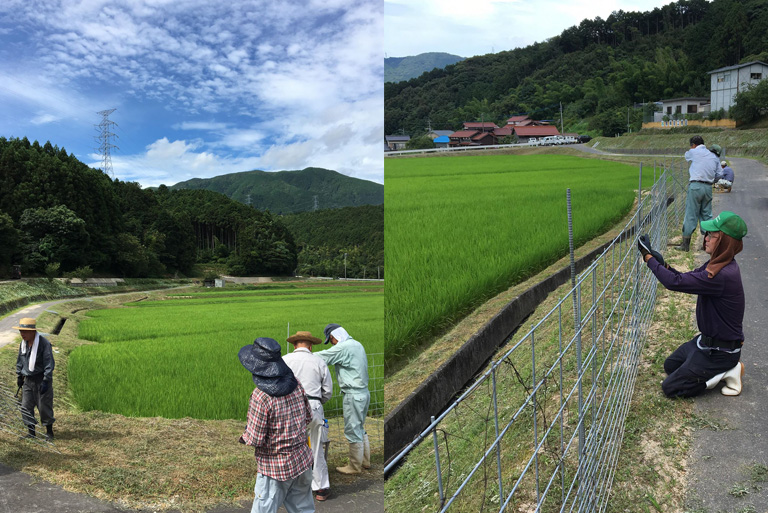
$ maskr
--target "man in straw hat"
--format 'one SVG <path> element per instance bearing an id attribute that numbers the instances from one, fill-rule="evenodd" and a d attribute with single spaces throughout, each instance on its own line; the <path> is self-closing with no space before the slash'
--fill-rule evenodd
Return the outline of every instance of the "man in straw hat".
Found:
<path id="1" fill-rule="evenodd" d="M 36 331 L 36 320 L 32 318 L 22 318 L 14 329 L 19 330 L 22 340 L 20 344 L 16 365 L 17 383 L 22 390 L 22 396 L 21 409 L 23 422 L 28 428 L 27 438 L 34 438 L 36 434 L 35 427 L 37 423 L 33 408 L 37 407 L 42 425 L 46 426 L 45 440 L 52 441 L 54 436 L 52 426 L 54 422 L 52 374 L 55 366 L 50 342 Z"/>
<path id="2" fill-rule="evenodd" d="M 295 346 L 294 351 L 284 356 L 284 360 L 306 392 L 313 414 L 312 421 L 309 426 L 309 439 L 314 458 L 312 488 L 318 501 L 325 501 L 329 494 L 329 482 L 328 469 L 324 451 L 324 444 L 327 440 L 323 404 L 332 397 L 333 385 L 328 367 L 323 359 L 311 353 L 312 346 L 320 343 L 321 339 L 314 337 L 309 331 L 299 331 L 286 339 Z"/>
<path id="3" fill-rule="evenodd" d="M 344 474 L 360 474 L 363 468 L 370 468 L 370 448 L 364 426 L 370 401 L 370 394 L 368 388 L 368 364 L 365 350 L 361 343 L 351 338 L 345 329 L 338 324 L 331 323 L 324 328 L 325 344 L 331 343 L 333 347 L 315 354 L 320 357 L 329 365 L 335 365 L 338 383 L 343 395 L 343 414 L 345 427 L 344 432 L 349 444 L 349 463 L 343 467 L 337 467 L 337 471 Z"/>
<path id="4" fill-rule="evenodd" d="M 682 345 L 665 360 L 664 368 L 668 376 L 662 383 L 662 390 L 669 397 L 693 397 L 715 387 L 722 380 L 726 385 L 720 390 L 723 395 L 735 396 L 741 394 L 744 366 L 740 359 L 744 336 L 742 325 L 745 309 L 745 297 L 739 267 L 734 257 L 743 249 L 742 239 L 747 233 L 747 226 L 741 218 L 732 212 L 724 211 L 714 219 L 702 222 L 701 227 L 705 232 L 705 251 L 711 258 L 700 267 L 690 272 L 680 273 L 665 264 L 660 254 L 650 248 L 647 236 L 641 236 L 638 246 L 647 265 L 656 277 L 667 289 L 697 295 L 696 318 L 700 334 Z"/>
<path id="5" fill-rule="evenodd" d="M 251 396 L 246 429 L 239 441 L 254 447 L 258 469 L 252 513 L 275 513 L 282 504 L 289 513 L 309 513 L 315 511 L 312 495 L 312 453 L 307 443 L 307 426 L 312 420 L 312 411 L 303 388 L 281 357 L 280 345 L 273 339 L 260 337 L 252 344 L 241 348 L 238 355 L 241 363 L 252 375 L 256 387 Z"/>

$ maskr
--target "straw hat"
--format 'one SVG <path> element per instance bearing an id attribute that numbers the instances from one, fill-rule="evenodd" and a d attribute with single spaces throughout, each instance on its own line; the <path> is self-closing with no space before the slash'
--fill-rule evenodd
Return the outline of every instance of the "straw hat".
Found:
<path id="1" fill-rule="evenodd" d="M 253 376 L 253 381 L 257 388 L 271 396 L 280 397 L 290 393 L 297 387 L 297 382 L 293 373 L 282 358 L 280 345 L 273 338 L 259 337 L 252 344 L 242 347 L 238 354 L 240 362 Z"/>
<path id="2" fill-rule="evenodd" d="M 11 329 L 20 330 L 36 331 L 36 318 L 21 318 L 18 326 L 11 327 L 13 328 Z"/>
<path id="3" fill-rule="evenodd" d="M 296 344 L 301 341 L 309 342 L 313 345 L 319 344 L 322 342 L 319 338 L 312 336 L 311 332 L 307 331 L 297 331 L 296 334 L 292 335 L 287 338 L 287 341 L 295 345 Z"/>

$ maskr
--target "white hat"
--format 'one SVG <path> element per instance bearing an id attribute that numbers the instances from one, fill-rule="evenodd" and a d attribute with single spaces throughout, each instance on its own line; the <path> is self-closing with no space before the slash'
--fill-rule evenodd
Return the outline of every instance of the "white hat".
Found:
<path id="1" fill-rule="evenodd" d="M 721 166 L 727 166 L 727 162 L 724 160 L 720 162 Z"/>

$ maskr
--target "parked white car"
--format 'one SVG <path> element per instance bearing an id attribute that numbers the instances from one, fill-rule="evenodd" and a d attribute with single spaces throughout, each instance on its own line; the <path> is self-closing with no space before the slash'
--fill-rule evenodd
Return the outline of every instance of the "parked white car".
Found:
<path id="1" fill-rule="evenodd" d="M 532 137 L 531 139 L 530 137 L 527 144 L 530 146 L 539 146 L 540 143 L 539 142 L 537 139 L 537 138 Z"/>

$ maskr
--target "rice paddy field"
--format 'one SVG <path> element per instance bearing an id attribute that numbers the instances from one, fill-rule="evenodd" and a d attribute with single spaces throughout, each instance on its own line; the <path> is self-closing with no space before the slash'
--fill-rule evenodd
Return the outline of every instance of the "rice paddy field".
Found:
<path id="1" fill-rule="evenodd" d="M 325 325 L 331 322 L 339 323 L 357 340 L 365 346 L 369 357 L 370 388 L 372 392 L 370 415 L 377 415 L 376 406 L 383 403 L 383 317 L 384 297 L 382 284 L 368 282 L 354 285 L 333 283 L 304 286 L 286 284 L 232 289 L 211 289 L 158 301 L 139 301 L 126 307 L 91 311 L 87 319 L 80 323 L 79 338 L 97 342 L 79 347 L 70 354 L 68 377 L 76 403 L 84 410 L 98 410 L 135 417 L 149 417 L 213 419 L 245 419 L 250 395 L 254 387 L 250 373 L 241 365 L 237 356 L 239 349 L 261 336 L 275 338 L 286 349 L 288 332 L 309 331 L 322 339 Z M 341 412 L 341 398 L 334 378 L 334 398 L 326 404 L 326 412 Z M 321 344 L 314 347 L 315 351 L 330 347 Z"/>
<path id="2" fill-rule="evenodd" d="M 575 242 L 577 246 L 608 229 L 629 211 L 636 197 L 639 178 L 639 167 L 614 162 L 560 155 L 483 155 L 393 159 L 385 160 L 385 232 L 387 265 L 390 271 L 386 287 L 385 312 L 386 364 L 388 368 L 431 337 L 444 330 L 488 298 L 536 273 L 568 253 L 567 189 L 571 189 Z M 642 186 L 651 185 L 653 169 L 645 169 Z"/>

